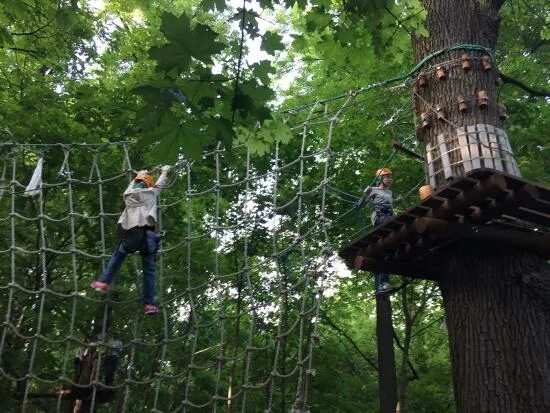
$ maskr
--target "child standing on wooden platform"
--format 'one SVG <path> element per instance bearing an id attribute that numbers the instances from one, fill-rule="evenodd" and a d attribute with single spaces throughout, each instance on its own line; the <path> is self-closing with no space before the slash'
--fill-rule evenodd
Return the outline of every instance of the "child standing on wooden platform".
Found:
<path id="1" fill-rule="evenodd" d="M 360 208 L 369 203 L 373 205 L 373 212 L 371 216 L 372 225 L 377 226 L 393 218 L 393 195 L 391 190 L 389 189 L 393 182 L 391 169 L 385 168 L 381 168 L 376 171 L 374 184 L 377 186 L 369 186 L 365 189 L 362 197 L 357 206 Z M 375 272 L 375 286 L 376 294 L 385 293 L 391 291 L 392 287 L 389 281 L 389 274 L 384 272 Z"/>

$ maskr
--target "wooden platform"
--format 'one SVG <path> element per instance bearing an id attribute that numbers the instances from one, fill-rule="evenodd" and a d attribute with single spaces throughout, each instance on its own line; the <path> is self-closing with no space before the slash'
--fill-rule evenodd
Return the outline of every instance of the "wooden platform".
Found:
<path id="1" fill-rule="evenodd" d="M 438 256 L 462 240 L 492 243 L 496 248 L 503 244 L 535 252 L 546 258 L 550 258 L 550 189 L 491 169 L 478 169 L 452 182 L 428 198 L 397 216 L 392 220 L 374 228 L 342 249 L 339 253 L 349 267 L 370 271 L 384 271 L 416 278 L 438 279 Z"/>

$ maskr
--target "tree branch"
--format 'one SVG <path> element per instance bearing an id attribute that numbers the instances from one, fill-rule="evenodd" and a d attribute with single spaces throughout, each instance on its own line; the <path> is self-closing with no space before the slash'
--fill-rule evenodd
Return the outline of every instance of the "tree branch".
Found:
<path id="1" fill-rule="evenodd" d="M 49 20 L 47 23 L 30 32 L 17 32 L 9 33 L 13 36 L 30 36 L 34 35 L 45 28 L 51 25 L 51 24 L 55 19 L 56 18 Z"/>
<path id="2" fill-rule="evenodd" d="M 344 331 L 339 327 L 326 315 L 322 313 L 321 319 L 325 321 L 328 326 L 332 328 L 343 336 L 354 348 L 368 364 L 372 367 L 377 371 L 379 371 L 378 366 L 364 353 L 362 351 L 351 337 Z"/>
<path id="3" fill-rule="evenodd" d="M 538 90 L 534 89 L 529 86 L 526 85 L 520 81 L 506 75 L 501 72 L 499 74 L 504 83 L 509 83 L 519 87 L 528 93 L 532 96 L 541 97 L 550 97 L 550 91 Z"/>
<path id="4" fill-rule="evenodd" d="M 411 35 L 411 32 L 396 15 L 386 6 L 384 6 L 385 11 L 396 20 L 397 24 L 397 26 L 403 28 L 407 33 L 407 34 Z"/>
<path id="5" fill-rule="evenodd" d="M 234 93 L 232 105 L 232 113 L 231 124 L 233 125 L 235 121 L 236 111 L 236 100 L 238 96 L 239 92 L 239 84 L 241 76 L 241 71 L 243 60 L 244 36 L 245 29 L 246 5 L 246 0 L 243 0 L 242 13 L 240 25 L 241 33 L 240 33 L 239 56 L 238 60 L 237 71 L 235 80 Z"/>
<path id="6" fill-rule="evenodd" d="M 415 332 L 411 335 L 411 339 L 414 338 L 419 335 L 423 332 L 428 329 L 433 325 L 437 323 L 442 321 L 445 317 L 446 316 L 441 316 L 428 324 L 424 326 Z"/>
<path id="7" fill-rule="evenodd" d="M 39 55 L 40 53 L 40 51 L 31 49 L 20 48 L 16 47 L 10 47 L 6 49 L 8 50 L 12 50 L 13 51 L 27 53 L 36 57 L 35 55 Z M 2 45 L 0 45 L 0 49 L 4 49 L 5 47 Z"/>
<path id="8" fill-rule="evenodd" d="M 533 47 L 529 53 L 532 54 L 536 52 L 539 48 L 545 45 L 549 45 L 550 44 L 550 40 L 545 39 L 543 40 L 539 40 Z"/>
<path id="9" fill-rule="evenodd" d="M 409 358 L 407 358 L 407 365 L 408 365 L 410 369 L 414 379 L 419 379 L 419 376 L 417 372 Z M 394 341 L 403 353 L 405 350 L 403 346 L 400 342 L 399 338 L 396 333 L 394 328 L 392 328 L 393 338 L 394 336 Z"/>

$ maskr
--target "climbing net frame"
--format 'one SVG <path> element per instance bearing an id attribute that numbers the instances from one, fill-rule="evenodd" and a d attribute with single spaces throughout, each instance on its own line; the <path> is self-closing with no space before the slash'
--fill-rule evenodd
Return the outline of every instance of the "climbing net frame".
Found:
<path id="1" fill-rule="evenodd" d="M 64 389 L 78 390 L 87 400 L 89 411 L 107 411 L 102 399 L 104 391 L 117 392 L 117 411 L 243 411 L 260 406 L 268 411 L 306 412 L 311 401 L 312 378 L 315 374 L 315 348 L 320 336 L 317 319 L 326 293 L 337 274 L 332 253 L 339 224 L 350 225 L 358 192 L 340 189 L 332 141 L 335 126 L 348 114 L 370 101 L 353 96 L 371 90 L 371 86 L 286 112 L 290 119 L 299 111 L 300 120 L 288 119 L 301 139 L 300 155 L 290 160 L 285 145 L 277 145 L 274 158 L 257 160 L 242 146 L 229 151 L 219 145 L 199 162 L 179 161 L 172 184 L 161 195 L 158 225 L 169 233 L 158 254 L 158 297 L 164 311 L 156 318 L 146 318 L 139 313 L 140 266 L 136 255 L 127 261 L 106 298 L 88 291 L 88 283 L 99 275 L 116 243 L 114 228 L 122 207 L 120 194 L 142 162 L 131 142 L 100 144 L 0 144 L 0 173 L 0 347 L 0 388 L 13 390 L 14 400 L 1 397 L 0 406 L 9 410 L 35 411 L 37 398 L 52 393 L 55 411 L 66 411 Z M 37 159 L 43 156 L 50 171 L 38 197 L 24 197 L 26 182 Z M 94 353 L 93 367 L 85 381 L 75 377 L 74 354 Z M 377 84 L 373 88 L 404 80 L 418 73 L 432 71 L 426 64 L 436 54 L 429 56 L 406 75 Z M 123 355 L 114 381 L 107 380 L 105 361 L 121 350 Z M 391 124 L 412 114 L 399 109 L 386 120 Z M 246 169 L 231 168 L 228 151 L 246 164 Z M 493 53 L 474 45 L 458 45 L 456 49 Z M 350 205 L 348 210 L 334 208 L 335 201 Z M 385 167 L 394 154 L 378 158 Z M 420 184 L 398 198 L 407 199 Z M 353 236 L 365 231 L 365 222 Z M 355 188 L 361 190 L 364 183 L 356 183 Z"/>
<path id="2" fill-rule="evenodd" d="M 353 195 L 338 189 L 338 176 L 332 144 L 336 125 L 351 111 L 372 103 L 367 98 L 358 103 L 354 92 L 338 100 L 313 104 L 288 121 L 298 136 L 298 157 L 277 143 L 273 157 L 254 158 L 246 145 L 232 148 L 231 155 L 220 144 L 199 161 L 180 159 L 170 176 L 170 182 L 159 198 L 158 230 L 168 230 L 158 254 L 157 295 L 163 310 L 159 316 L 144 317 L 139 310 L 141 275 L 138 257 L 133 255 L 122 269 L 105 298 L 87 289 L 90 282 L 98 276 L 116 245 L 116 221 L 122 210 L 121 193 L 135 174 L 136 158 L 141 170 L 143 160 L 130 141 L 97 145 L 75 144 L 1 144 L 10 151 L 4 160 L 0 203 L 1 261 L 0 314 L 5 314 L 0 337 L 0 379 L 16 389 L 16 404 L 24 411 L 31 411 L 35 398 L 50 392 L 57 412 L 66 408 L 68 388 L 87 400 L 91 412 L 104 409 L 104 392 L 115 392 L 118 411 L 190 412 L 195 411 L 249 411 L 251 404 L 269 411 L 307 411 L 311 379 L 315 374 L 314 351 L 320 336 L 317 324 L 324 293 L 338 284 L 335 240 L 338 224 L 349 226 L 354 217 Z M 25 183 L 40 157 L 47 165 L 41 189 L 35 197 L 25 197 Z M 94 353 L 93 369 L 85 380 L 75 375 L 74 361 L 88 350 Z M 107 380 L 107 359 L 118 352 L 123 354 L 114 380 Z M 382 125 L 390 125 L 411 116 L 404 108 L 393 111 Z M 237 159 L 245 168 L 232 167 Z M 342 212 L 341 202 L 351 204 Z"/>

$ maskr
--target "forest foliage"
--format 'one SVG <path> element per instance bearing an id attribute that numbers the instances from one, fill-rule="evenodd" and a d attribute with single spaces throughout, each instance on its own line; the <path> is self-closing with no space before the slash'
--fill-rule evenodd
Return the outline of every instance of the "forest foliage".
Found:
<path id="1" fill-rule="evenodd" d="M 412 66 L 411 34 L 427 36 L 423 24 L 426 14 L 422 1 L 267 0 L 226 2 L 222 0 L 107 0 L 100 2 L 69 0 L 3 0 L 0 11 L 0 141 L 24 143 L 103 143 L 132 140 L 132 164 L 141 166 L 176 163 L 183 158 L 194 163 L 193 180 L 207 185 L 215 170 L 215 160 L 202 154 L 225 147 L 223 176 L 244 176 L 247 162 L 242 148 L 250 147 L 257 170 L 269 170 L 276 146 L 281 162 L 294 160 L 300 155 L 300 126 L 316 101 L 329 101 L 314 110 L 338 111 L 351 92 L 407 73 Z M 370 275 L 340 270 L 332 292 L 323 300 L 317 321 L 321 338 L 314 352 L 315 376 L 310 379 L 308 401 L 311 412 L 375 412 L 377 408 L 377 384 L 374 300 Z M 503 81 L 498 98 L 508 108 L 507 132 L 524 178 L 545 184 L 550 183 L 549 141 L 550 117 L 548 101 L 550 48 L 549 9 L 545 0 L 505 1 L 496 58 L 501 72 L 517 82 Z M 331 144 L 331 183 L 340 193 L 333 192 L 328 201 L 330 219 L 339 218 L 372 179 L 372 173 L 392 155 L 391 139 L 402 141 L 412 150 L 423 151 L 414 134 L 416 123 L 406 82 L 398 82 L 358 94 L 340 115 Z M 407 389 L 406 411 L 418 413 L 453 412 L 449 358 L 441 301 L 435 284 L 426 281 L 412 283 L 393 297 L 399 382 Z M 185 281 L 176 270 L 188 264 L 197 280 L 214 271 L 214 254 L 224 269 L 237 271 L 243 259 L 241 238 L 235 237 L 218 257 L 213 237 L 198 240 L 191 264 L 180 250 L 167 259 L 164 289 L 185 289 Z M 194 200 L 189 208 L 180 207 L 163 222 L 173 240 L 185 237 L 188 225 L 201 232 L 219 209 L 227 224 L 243 209 L 238 189 Z M 423 166 L 415 160 L 398 153 L 389 164 L 395 174 L 396 208 L 401 211 L 416 201 L 415 187 L 423 180 Z M 335 251 L 357 233 L 361 224 L 351 213 L 330 228 L 331 242 Z M 250 253 L 258 262 L 272 254 L 271 228 L 258 224 L 249 235 L 255 238 Z M 1 370 L 10 376 L 24 371 L 28 361 L 14 340 L 5 347 Z M 44 328 L 59 329 L 58 337 L 65 335 L 72 309 L 70 302 L 45 312 Z M 10 310 L 22 329 L 33 334 L 32 299 L 18 290 L 18 307 Z M 9 197 L 0 198 L 0 251 L 10 251 Z M 99 227 L 83 223 L 75 229 L 81 245 L 97 248 Z M 77 313 L 75 335 L 84 339 L 96 304 L 88 303 Z M 4 375 L 0 377 L 0 408 L 11 409 L 16 385 Z M 91 215 L 99 213 L 97 191 L 79 192 L 78 207 Z M 17 265 L 30 268 L 22 284 L 31 289 L 38 280 L 38 262 L 21 256 Z M 115 174 L 122 156 L 120 147 L 101 154 L 106 174 Z M 296 182 L 282 178 L 278 190 L 280 206 L 293 198 L 297 191 Z M 307 168 L 304 183 L 307 189 L 324 180 L 321 164 Z M 207 398 L 214 390 L 215 372 L 208 371 L 195 379 Z M 63 359 L 63 350 L 40 355 L 42 364 L 57 372 Z M 82 290 L 98 270 L 95 264 L 83 261 L 78 274 Z M 156 368 L 154 353 L 132 362 L 144 377 Z M 18 210 L 30 217 L 39 215 L 37 202 L 26 198 L 17 200 Z M 323 200 L 317 194 L 303 213 L 304 223 L 313 221 Z M 36 245 L 38 236 L 24 223 L 16 235 L 30 247 Z M 47 210 L 65 213 L 64 193 L 47 198 Z M 29 179 L 37 154 L 28 153 L 21 166 L 19 179 Z M 296 224 L 297 209 L 292 206 L 279 212 L 279 219 L 289 228 Z M 86 176 L 93 155 L 85 154 L 75 162 L 74 173 Z M 327 131 L 313 128 L 310 151 L 322 149 Z M 294 397 L 281 383 L 279 411 L 289 411 Z M 62 273 L 51 270 L 50 281 L 68 292 L 72 286 Z M 117 309 L 118 329 L 125 330 L 124 319 L 132 319 L 135 306 Z M 12 277 L 9 258 L 0 263 L 0 284 L 5 287 Z M 145 337 L 161 337 L 161 327 L 148 320 L 140 332 Z M 214 298 L 203 295 L 201 305 L 211 309 L 203 314 L 214 320 L 218 310 Z M 105 193 L 118 194 L 125 188 L 125 177 L 105 185 Z M 119 211 L 122 206 L 119 195 L 105 198 L 104 210 Z M 190 326 L 174 316 L 169 329 L 176 335 Z M 249 399 L 249 411 L 263 411 L 265 396 Z M 68 235 L 58 231 L 49 241 L 53 247 L 68 243 Z M 304 250 L 319 255 L 321 239 L 311 239 Z M 294 234 L 284 229 L 278 238 L 282 245 L 292 244 Z M 62 165 L 64 153 L 57 151 L 48 159 L 51 165 Z M 184 359 L 189 348 L 173 346 L 174 359 Z M 130 403 L 137 407 L 152 401 L 136 393 Z M 219 339 L 218 325 L 214 321 L 207 341 Z M 182 194 L 167 191 L 166 202 L 176 202 Z M 115 243 L 114 223 L 106 235 L 108 245 Z M 268 303 L 273 290 L 266 287 L 260 299 Z M 235 311 L 236 300 L 226 297 L 227 311 Z M 57 169 L 45 171 L 45 180 L 54 181 Z M 121 286 L 117 297 L 125 299 L 132 295 Z M 290 257 L 288 267 L 298 266 L 299 258 Z M 265 201 L 269 195 L 257 189 L 256 196 Z M 238 331 L 238 322 L 233 322 L 227 330 Z M 273 326 L 265 328 L 265 334 L 276 334 Z M 8 164 L 7 152 L 2 152 L 3 164 Z M 231 288 L 239 289 L 240 281 L 236 279 Z M 0 304 L 2 315 L 9 310 Z M 300 308 L 289 306 L 296 315 Z"/>

